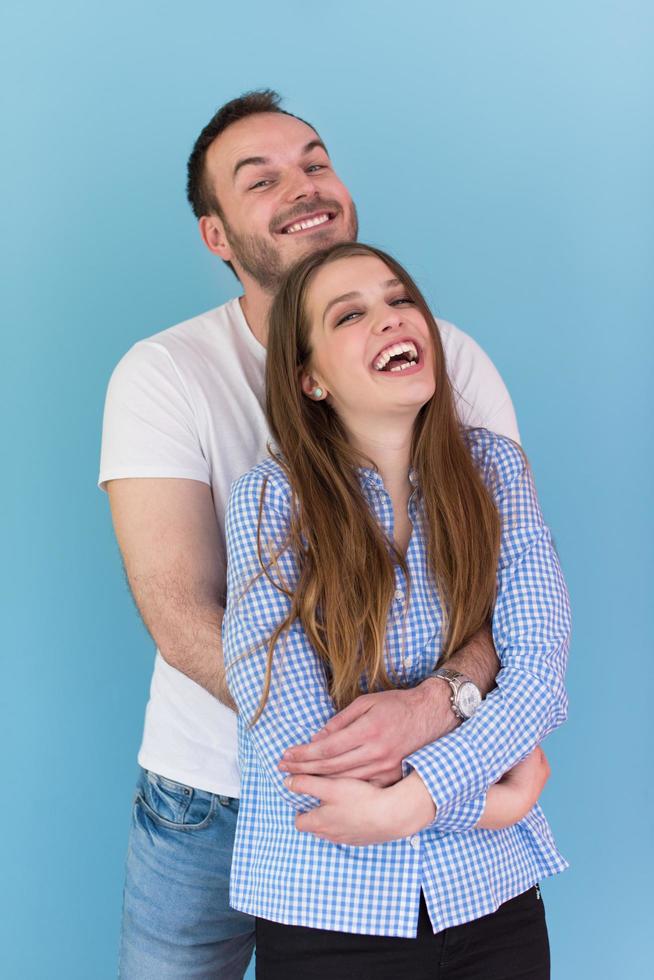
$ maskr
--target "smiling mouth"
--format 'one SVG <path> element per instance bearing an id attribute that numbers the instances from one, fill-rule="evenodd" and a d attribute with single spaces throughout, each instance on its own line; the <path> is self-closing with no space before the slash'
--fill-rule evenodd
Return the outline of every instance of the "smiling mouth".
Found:
<path id="1" fill-rule="evenodd" d="M 372 363 L 371 368 L 376 373 L 401 373 L 422 366 L 422 354 L 421 347 L 409 337 L 388 345 L 379 353 Z"/>
<path id="2" fill-rule="evenodd" d="M 297 218 L 290 222 L 280 229 L 280 234 L 289 235 L 295 235 L 304 232 L 323 227 L 331 223 L 336 216 L 336 212 L 330 211 L 321 211 L 301 218 Z"/>

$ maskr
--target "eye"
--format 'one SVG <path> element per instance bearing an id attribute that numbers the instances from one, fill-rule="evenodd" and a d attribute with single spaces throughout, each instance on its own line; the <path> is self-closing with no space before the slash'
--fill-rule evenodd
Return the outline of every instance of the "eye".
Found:
<path id="1" fill-rule="evenodd" d="M 250 186 L 249 190 L 257 189 L 272 183 L 272 179 L 261 179 L 261 180 Z"/>
<path id="2" fill-rule="evenodd" d="M 415 305 L 415 301 L 407 296 L 402 296 L 390 301 L 390 305 L 393 306 L 401 304 Z"/>
<path id="3" fill-rule="evenodd" d="M 361 315 L 360 311 L 350 311 L 342 316 L 337 320 L 335 325 L 338 326 L 344 323 L 349 322 L 354 318 Z"/>
<path id="4" fill-rule="evenodd" d="M 307 172 L 312 172 L 327 169 L 325 165 L 317 164 L 313 164 L 308 167 L 307 168 Z"/>

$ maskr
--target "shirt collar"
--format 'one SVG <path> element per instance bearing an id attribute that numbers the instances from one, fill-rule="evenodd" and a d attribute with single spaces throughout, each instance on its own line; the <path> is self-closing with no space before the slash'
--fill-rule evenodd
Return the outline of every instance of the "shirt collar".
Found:
<path id="1" fill-rule="evenodd" d="M 363 489 L 374 486 L 380 489 L 385 489 L 381 474 L 375 469 L 367 467 L 355 467 L 356 474 Z M 414 466 L 410 467 L 408 477 L 411 484 L 414 488 L 418 486 L 418 478 L 417 471 Z"/>

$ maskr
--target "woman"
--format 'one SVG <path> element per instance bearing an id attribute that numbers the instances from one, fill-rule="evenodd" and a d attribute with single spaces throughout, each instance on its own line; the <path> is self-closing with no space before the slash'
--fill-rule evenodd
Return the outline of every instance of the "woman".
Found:
<path id="1" fill-rule="evenodd" d="M 547 935 L 537 882 L 566 868 L 539 807 L 512 816 L 510 785 L 493 785 L 566 717 L 564 674 L 570 626 L 566 590 L 523 454 L 515 444 L 485 430 L 460 430 L 436 324 L 415 284 L 398 263 L 377 249 L 349 242 L 305 258 L 287 277 L 271 310 L 267 371 L 267 416 L 277 449 L 233 486 L 227 514 L 228 595 L 222 638 L 230 688 L 238 707 L 243 791 L 232 868 L 231 903 L 257 917 L 257 977 L 360 977 L 548 977 Z M 362 692 L 419 684 L 490 617 L 501 667 L 496 688 L 458 730 L 406 758 L 402 780 L 384 789 L 359 780 L 297 776 L 285 781 L 278 764 L 286 748 L 306 741 Z M 445 942 L 454 972 L 439 972 Z"/>

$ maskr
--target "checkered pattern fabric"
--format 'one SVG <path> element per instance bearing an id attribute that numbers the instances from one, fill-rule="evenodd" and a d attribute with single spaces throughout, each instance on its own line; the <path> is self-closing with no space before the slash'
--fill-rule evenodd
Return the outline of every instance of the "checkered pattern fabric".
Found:
<path id="1" fill-rule="evenodd" d="M 239 750 L 242 775 L 242 796 L 232 866 L 230 904 L 244 912 L 283 923 L 372 935 L 415 937 L 422 888 L 435 931 L 483 916 L 541 879 L 566 869 L 539 805 L 515 826 L 498 831 L 476 830 L 488 787 L 565 719 L 567 707 L 564 679 L 570 628 L 568 597 L 556 554 L 537 501 L 529 468 L 515 443 L 481 428 L 465 432 L 470 451 L 496 501 L 503 523 L 493 635 L 501 666 L 496 686 L 471 720 L 403 760 L 404 771 L 417 770 L 437 806 L 436 820 L 421 833 L 381 845 L 358 847 L 334 844 L 295 830 L 294 815 L 318 805 L 316 799 L 287 790 L 277 764 L 286 748 L 309 741 L 335 712 L 323 668 L 297 621 L 282 637 L 275 651 L 270 692 L 264 712 L 254 726 L 249 725 L 262 695 L 268 638 L 287 613 L 291 601 L 262 572 L 256 541 L 261 492 L 264 487 L 261 536 L 264 556 L 286 539 L 292 496 L 283 470 L 268 458 L 233 484 L 227 511 L 228 599 L 222 628 L 229 687 L 239 709 Z M 442 648 L 442 607 L 428 574 L 424 520 L 417 486 L 408 505 L 414 529 L 406 555 L 411 587 L 409 603 L 403 572 L 396 566 L 396 588 L 387 628 L 388 667 L 395 670 L 403 684 L 414 687 L 435 668 Z M 357 472 L 364 496 L 389 538 L 393 533 L 392 502 L 377 471 L 362 468 Z M 297 564 L 288 548 L 279 559 L 279 574 L 292 591 L 298 576 Z"/>

